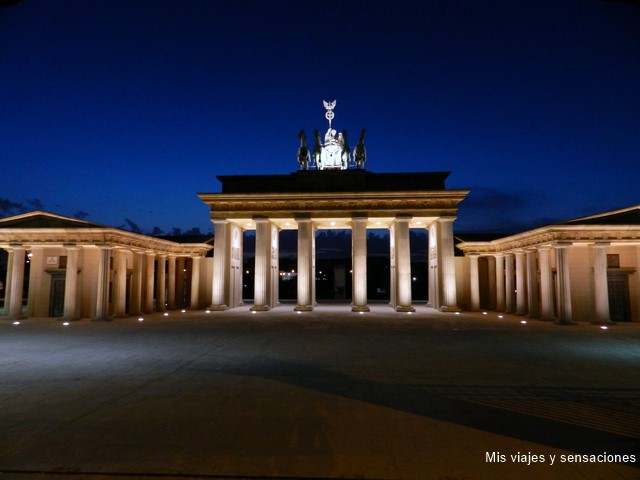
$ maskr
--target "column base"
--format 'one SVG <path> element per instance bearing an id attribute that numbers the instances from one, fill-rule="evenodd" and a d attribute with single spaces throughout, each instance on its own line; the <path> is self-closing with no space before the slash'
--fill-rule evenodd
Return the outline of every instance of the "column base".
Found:
<path id="1" fill-rule="evenodd" d="M 444 312 L 460 312 L 462 311 L 460 307 L 456 306 L 441 306 L 440 308 L 439 306 L 439 311 Z"/>
<path id="2" fill-rule="evenodd" d="M 410 306 L 396 306 L 395 308 L 396 312 L 406 313 L 415 312 L 415 308 L 413 306 L 409 305 Z"/>
<path id="3" fill-rule="evenodd" d="M 229 309 L 230 308 L 226 305 L 212 305 L 208 307 L 208 310 L 213 311 L 224 311 Z"/>
<path id="4" fill-rule="evenodd" d="M 92 318 L 91 321 L 94 322 L 109 322 L 113 320 L 113 318 L 106 316 L 102 317 L 100 317 Z"/>
<path id="5" fill-rule="evenodd" d="M 577 325 L 577 322 L 575 322 L 571 320 L 558 320 L 554 321 L 554 324 L 559 325 L 566 326 L 570 326 Z"/>
<path id="6" fill-rule="evenodd" d="M 352 305 L 351 311 L 354 312 L 370 312 L 370 309 L 368 305 Z"/>
<path id="7" fill-rule="evenodd" d="M 547 317 L 544 316 L 537 319 L 540 321 L 549 322 L 555 322 L 557 319 L 554 317 Z"/>
<path id="8" fill-rule="evenodd" d="M 589 322 L 591 323 L 589 324 L 596 325 L 616 325 L 616 322 L 609 320 L 593 320 Z"/>
<path id="9" fill-rule="evenodd" d="M 313 306 L 309 305 L 297 305 L 294 307 L 294 311 L 300 312 L 304 312 L 313 311 Z"/>
<path id="10" fill-rule="evenodd" d="M 268 305 L 252 305 L 254 306 L 250 307 L 250 311 L 255 312 L 263 311 L 267 311 L 271 309 L 272 308 Z"/>

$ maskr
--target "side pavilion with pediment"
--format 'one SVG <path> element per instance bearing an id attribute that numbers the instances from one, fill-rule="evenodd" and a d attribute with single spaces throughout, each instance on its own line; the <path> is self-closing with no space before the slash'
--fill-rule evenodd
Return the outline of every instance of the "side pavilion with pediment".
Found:
<path id="1" fill-rule="evenodd" d="M 60 317 L 65 320 L 91 319 L 101 321 L 133 315 L 183 307 L 197 309 L 208 300 L 207 290 L 210 271 L 205 258 L 212 248 L 207 243 L 181 243 L 41 211 L 33 211 L 0 220 L 0 248 L 8 251 L 4 292 L 3 313 L 5 318 L 14 320 L 25 317 Z M 23 300 L 27 293 L 27 310 L 23 312 Z"/>
<path id="2" fill-rule="evenodd" d="M 297 295 L 296 312 L 313 310 L 315 302 L 315 231 L 325 229 L 350 229 L 352 239 L 352 311 L 368 311 L 367 286 L 367 229 L 390 229 L 390 303 L 399 312 L 414 312 L 412 294 L 410 228 L 426 229 L 428 233 L 428 305 L 443 311 L 459 311 L 457 300 L 453 228 L 458 206 L 469 190 L 447 190 L 444 183 L 450 172 L 394 173 L 374 173 L 361 169 L 347 170 L 303 170 L 287 175 L 262 175 L 218 176 L 222 186 L 222 193 L 200 193 L 199 198 L 210 207 L 210 216 L 215 228 L 211 309 L 222 310 L 239 306 L 242 301 L 242 231 L 255 229 L 255 278 L 253 311 L 268 310 L 278 304 L 279 252 L 279 230 L 297 230 Z"/>

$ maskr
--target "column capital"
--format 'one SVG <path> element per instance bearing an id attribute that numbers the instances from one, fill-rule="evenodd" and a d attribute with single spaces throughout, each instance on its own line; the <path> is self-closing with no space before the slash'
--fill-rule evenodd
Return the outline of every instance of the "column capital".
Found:
<path id="1" fill-rule="evenodd" d="M 298 224 L 307 224 L 312 223 L 312 221 L 311 217 L 307 216 L 296 216 L 295 218 L 294 216 L 294 221 Z"/>
<path id="2" fill-rule="evenodd" d="M 610 246 L 611 244 L 611 242 L 605 241 L 598 241 L 593 243 L 589 246 L 591 246 L 595 248 L 605 248 Z"/>
<path id="3" fill-rule="evenodd" d="M 395 220 L 393 221 L 400 222 L 409 222 L 412 220 L 413 216 L 409 215 L 396 215 Z"/>
<path id="4" fill-rule="evenodd" d="M 450 223 L 454 222 L 457 218 L 458 217 L 452 216 L 441 216 L 443 217 L 438 217 L 436 221 L 444 223 Z"/>
<path id="5" fill-rule="evenodd" d="M 569 241 L 557 241 L 552 244 L 553 248 L 558 249 L 567 248 L 573 245 L 573 242 Z"/>

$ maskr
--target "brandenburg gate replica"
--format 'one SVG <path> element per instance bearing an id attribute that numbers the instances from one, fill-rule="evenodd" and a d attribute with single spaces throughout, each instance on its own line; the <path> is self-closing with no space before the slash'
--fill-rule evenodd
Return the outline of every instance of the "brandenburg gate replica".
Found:
<path id="1" fill-rule="evenodd" d="M 346 130 L 339 133 L 332 127 L 336 102 L 324 102 L 329 127 L 323 139 L 316 129 L 314 149 L 307 148 L 305 131 L 300 131 L 298 155 L 299 171 L 286 175 L 261 175 L 217 176 L 222 184 L 222 193 L 201 193 L 198 197 L 210 207 L 210 216 L 215 228 L 211 310 L 224 310 L 239 306 L 242 302 L 242 231 L 254 229 L 256 235 L 254 302 L 251 311 L 269 310 L 278 304 L 279 258 L 279 230 L 297 230 L 297 299 L 295 311 L 312 311 L 315 304 L 315 231 L 323 229 L 350 229 L 352 241 L 352 312 L 369 312 L 367 293 L 367 229 L 388 229 L 390 241 L 390 305 L 400 312 L 413 312 L 410 241 L 409 236 L 411 228 L 428 230 L 428 306 L 445 311 L 458 311 L 454 254 L 453 223 L 456 218 L 458 204 L 468 195 L 468 190 L 447 190 L 444 183 L 450 172 L 373 173 L 364 169 L 366 154 L 364 143 L 365 131 L 361 131 L 358 143 L 352 150 L 348 144 Z"/>

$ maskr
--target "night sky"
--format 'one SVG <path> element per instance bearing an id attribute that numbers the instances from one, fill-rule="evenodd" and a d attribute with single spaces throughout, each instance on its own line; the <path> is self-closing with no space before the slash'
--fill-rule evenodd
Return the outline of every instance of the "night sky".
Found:
<path id="1" fill-rule="evenodd" d="M 296 170 L 297 133 L 304 128 L 312 144 L 313 129 L 327 130 L 322 101 L 337 100 L 333 127 L 348 131 L 352 147 L 361 128 L 366 128 L 367 169 L 373 172 L 452 171 L 446 187 L 473 191 L 460 207 L 456 231 L 515 231 L 640 203 L 640 8 L 633 2 L 595 0 L 467 1 L 346 1 L 342 2 L 210 0 L 13 0 L 0 9 L 0 216 L 40 209 L 134 230 L 211 230 L 207 209 L 195 193 L 220 191 L 216 175 L 255 174 L 286 174 Z"/>

